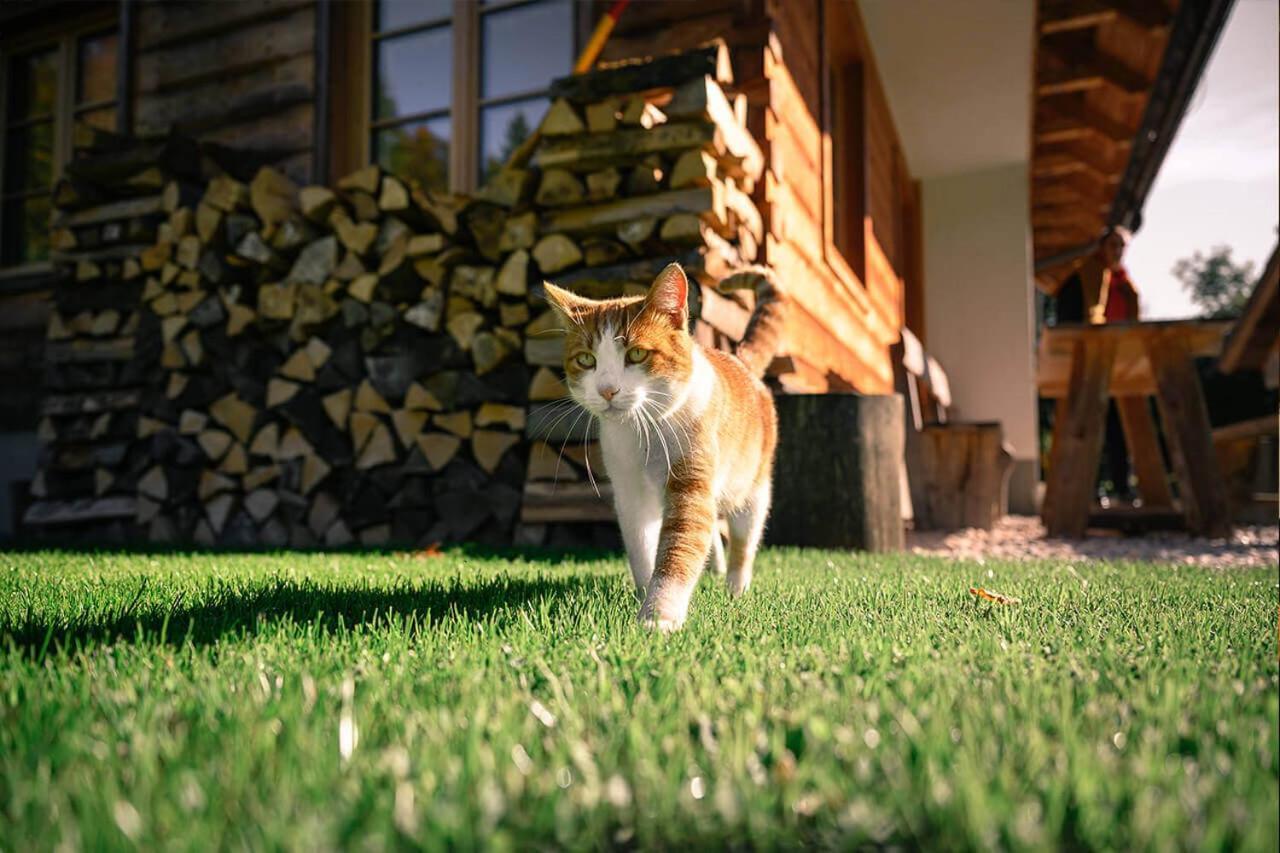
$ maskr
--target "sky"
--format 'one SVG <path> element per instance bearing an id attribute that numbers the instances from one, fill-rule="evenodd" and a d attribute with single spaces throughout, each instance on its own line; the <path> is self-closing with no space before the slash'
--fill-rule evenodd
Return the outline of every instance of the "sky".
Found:
<path id="1" fill-rule="evenodd" d="M 1126 256 L 1126 265 L 1141 294 L 1144 319 L 1167 319 L 1194 316 L 1197 311 L 1171 271 L 1177 260 L 1222 244 L 1232 246 L 1235 260 L 1252 260 L 1259 274 L 1277 242 L 1277 224 L 1280 220 L 1280 0 L 1237 0 L 1197 91 L 1144 206 L 1144 222 Z"/>

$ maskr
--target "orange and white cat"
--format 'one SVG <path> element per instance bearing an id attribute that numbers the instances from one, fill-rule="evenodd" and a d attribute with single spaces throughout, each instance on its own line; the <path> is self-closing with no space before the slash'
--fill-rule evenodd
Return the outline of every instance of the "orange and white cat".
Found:
<path id="1" fill-rule="evenodd" d="M 571 397 L 599 421 L 601 445 L 638 599 L 641 624 L 666 632 L 684 625 L 695 585 L 710 553 L 725 574 L 730 595 L 740 596 L 750 584 L 754 559 L 770 506 L 772 468 L 777 436 L 776 415 L 770 392 L 759 378 L 775 352 L 781 309 L 766 268 L 754 267 L 729 277 L 720 287 L 755 286 L 758 296 L 757 307 L 737 355 L 704 348 L 688 333 L 689 280 L 680 266 L 672 263 L 656 277 L 646 296 L 597 301 L 583 298 L 548 283 L 544 287 L 566 330 L 564 369 Z M 727 569 L 716 527 L 720 516 L 728 521 L 729 539 Z"/>

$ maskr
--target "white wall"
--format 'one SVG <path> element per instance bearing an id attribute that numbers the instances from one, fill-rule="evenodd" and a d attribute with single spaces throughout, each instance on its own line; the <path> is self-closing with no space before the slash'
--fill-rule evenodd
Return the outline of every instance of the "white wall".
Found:
<path id="1" fill-rule="evenodd" d="M 1033 362 L 1034 325 L 1027 168 L 1024 163 L 923 179 L 922 183 L 923 209 L 926 350 L 938 359 L 948 374 L 957 420 L 1000 421 L 1017 462 L 1010 490 L 1010 510 L 1027 514 L 1035 511 L 1034 497 L 1038 463 L 1037 414 Z"/>

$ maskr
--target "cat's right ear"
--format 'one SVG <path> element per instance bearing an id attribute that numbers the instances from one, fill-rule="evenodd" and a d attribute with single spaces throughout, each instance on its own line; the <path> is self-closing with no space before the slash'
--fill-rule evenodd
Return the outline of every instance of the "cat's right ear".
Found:
<path id="1" fill-rule="evenodd" d="M 544 280 L 544 290 L 547 301 L 554 310 L 562 325 L 566 330 L 581 323 L 581 317 L 590 301 Z"/>

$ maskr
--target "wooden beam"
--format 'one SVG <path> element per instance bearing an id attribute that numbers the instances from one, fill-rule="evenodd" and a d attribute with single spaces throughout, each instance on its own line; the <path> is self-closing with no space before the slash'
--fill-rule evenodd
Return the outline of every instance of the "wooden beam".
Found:
<path id="1" fill-rule="evenodd" d="M 1056 2 L 1050 1 L 1043 4 L 1039 24 L 1039 32 L 1044 35 L 1101 27 L 1122 19 L 1139 28 L 1150 30 L 1167 27 L 1173 18 L 1159 0 L 1063 0 Z"/>
<path id="2" fill-rule="evenodd" d="M 1151 80 L 1110 55 L 1095 51 L 1091 56 L 1069 55 L 1063 58 L 1064 64 L 1058 68 L 1041 69 L 1037 76 L 1037 94 L 1041 97 L 1094 90 L 1103 86 L 1110 86 L 1128 94 L 1143 94 L 1153 85 Z"/>

